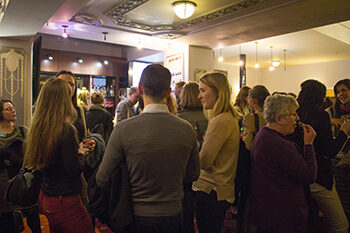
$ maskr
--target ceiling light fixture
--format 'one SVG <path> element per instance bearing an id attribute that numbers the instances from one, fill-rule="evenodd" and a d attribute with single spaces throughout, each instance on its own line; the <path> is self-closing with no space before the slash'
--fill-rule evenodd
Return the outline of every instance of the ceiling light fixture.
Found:
<path id="1" fill-rule="evenodd" d="M 219 51 L 220 53 L 220 55 L 218 59 L 219 62 L 223 62 L 224 60 L 224 59 L 221 55 L 221 47 Z"/>
<path id="2" fill-rule="evenodd" d="M 244 63 L 241 59 L 241 53 L 242 55 L 241 50 L 241 44 L 239 44 L 239 60 L 238 64 L 239 66 L 243 66 L 244 64 Z"/>
<path id="3" fill-rule="evenodd" d="M 284 51 L 284 71 L 286 71 L 286 54 L 287 50 L 286 49 L 282 50 Z"/>
<path id="4" fill-rule="evenodd" d="M 106 37 L 108 33 L 109 32 L 102 32 L 103 36 L 104 35 L 103 39 L 104 37 L 104 41 L 106 41 Z"/>
<path id="5" fill-rule="evenodd" d="M 272 53 L 273 46 L 270 46 L 271 52 L 271 64 L 269 68 L 270 71 L 273 71 L 274 70 L 274 66 L 272 65 L 273 57 L 273 51 Z"/>
<path id="6" fill-rule="evenodd" d="M 66 29 L 69 27 L 66 25 L 62 25 L 62 26 L 64 30 L 62 36 L 63 38 L 67 38 L 68 36 L 67 31 L 66 33 Z"/>
<path id="7" fill-rule="evenodd" d="M 258 57 L 258 42 L 255 42 L 256 46 L 256 61 L 254 66 L 255 68 L 259 68 Z"/>
<path id="8" fill-rule="evenodd" d="M 109 61 L 108 60 L 104 60 L 104 65 L 108 65 L 109 63 Z"/>
<path id="9" fill-rule="evenodd" d="M 180 18 L 184 19 L 188 18 L 193 15 L 195 8 L 197 5 L 197 4 L 191 1 L 176 1 L 172 3 L 172 8 L 173 6 L 176 15 Z"/>
<path id="10" fill-rule="evenodd" d="M 139 39 L 137 44 L 137 48 L 140 49 L 142 49 L 143 48 L 141 40 Z"/>
<path id="11" fill-rule="evenodd" d="M 81 57 L 77 57 L 76 60 L 77 62 L 82 63 L 83 63 L 83 59 Z"/>
<path id="12" fill-rule="evenodd" d="M 278 60 L 273 60 L 273 57 L 272 52 L 273 46 L 269 47 L 271 48 L 271 65 L 274 67 L 278 67 L 280 65 L 280 61 Z"/>
<path id="13" fill-rule="evenodd" d="M 53 57 L 51 54 L 47 54 L 46 56 L 48 60 L 53 61 L 54 58 Z"/>

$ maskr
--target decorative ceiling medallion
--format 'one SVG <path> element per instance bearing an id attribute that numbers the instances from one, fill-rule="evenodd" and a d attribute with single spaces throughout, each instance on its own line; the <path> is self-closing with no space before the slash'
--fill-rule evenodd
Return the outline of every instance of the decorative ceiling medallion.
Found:
<path id="1" fill-rule="evenodd" d="M 97 26 L 95 27 L 100 27 L 103 23 L 103 21 L 97 17 L 91 14 L 85 13 L 79 13 L 75 15 L 68 21 L 79 23 L 80 23 L 88 25 Z"/>
<path id="2" fill-rule="evenodd" d="M 194 19 L 183 22 L 184 23 L 165 25 L 154 25 L 142 24 L 134 21 L 126 16 L 126 14 L 136 8 L 150 0 L 126 0 L 121 3 L 115 6 L 111 9 L 105 12 L 104 14 L 109 17 L 113 19 L 114 23 L 121 26 L 129 27 L 153 32 L 158 31 L 165 31 L 182 30 L 196 25 L 214 20 L 221 18 L 225 16 L 231 15 L 245 9 L 256 6 L 264 2 L 266 2 L 269 0 L 245 0 L 239 3 L 232 5 L 228 7 Z"/>
<path id="3" fill-rule="evenodd" d="M 165 32 L 159 32 L 151 35 L 153 36 L 160 37 L 158 38 L 165 39 L 176 39 L 181 37 L 187 34 L 188 33 L 182 32 L 169 31 Z"/>

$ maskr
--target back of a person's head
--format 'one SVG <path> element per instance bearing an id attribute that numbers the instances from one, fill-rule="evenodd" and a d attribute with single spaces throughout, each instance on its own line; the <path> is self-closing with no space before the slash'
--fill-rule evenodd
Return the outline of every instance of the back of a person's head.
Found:
<path id="1" fill-rule="evenodd" d="M 167 94 L 170 88 L 171 76 L 171 75 L 168 69 L 163 66 L 159 64 L 153 64 L 148 66 L 143 70 L 140 81 L 144 94 L 145 94 L 156 100 L 160 100 L 164 98 Z"/>
<path id="2" fill-rule="evenodd" d="M 98 92 L 96 92 L 92 94 L 91 100 L 93 104 L 103 104 L 104 100 L 104 98 L 102 94 Z"/>
<path id="3" fill-rule="evenodd" d="M 139 87 L 132 86 L 131 88 L 130 86 L 129 93 L 130 94 L 137 93 L 139 91 L 138 88 Z"/>
<path id="4" fill-rule="evenodd" d="M 180 106 L 184 109 L 201 109 L 202 107 L 201 101 L 198 99 L 199 91 L 199 87 L 198 83 L 191 81 L 184 85 L 182 92 Z"/>
<path id="5" fill-rule="evenodd" d="M 187 82 L 181 81 L 175 83 L 175 88 L 183 88 L 186 83 Z"/>
<path id="6" fill-rule="evenodd" d="M 249 91 L 251 88 L 247 86 L 245 86 L 241 88 L 236 97 L 234 105 L 235 106 L 243 107 L 248 106 L 247 97 L 249 93 Z"/>
<path id="7" fill-rule="evenodd" d="M 262 85 L 257 85 L 250 89 L 249 93 L 250 97 L 256 99 L 258 103 L 258 104 L 262 109 L 263 107 L 265 99 L 270 95 L 270 94 L 266 87 Z"/>
<path id="8" fill-rule="evenodd" d="M 324 105 L 324 99 L 326 95 L 326 86 L 320 82 L 319 81 L 310 79 L 305 81 L 300 85 L 301 89 L 297 98 L 298 102 L 300 106 L 300 109 L 299 109 L 301 113 L 308 113 L 312 110 L 322 110 Z"/>
<path id="9" fill-rule="evenodd" d="M 24 167 L 32 167 L 41 168 L 47 165 L 49 158 L 52 154 L 53 150 L 58 144 L 59 137 L 65 127 L 70 126 L 76 117 L 76 112 L 72 104 L 70 95 L 71 89 L 66 81 L 54 77 L 47 80 L 44 84 L 40 91 L 36 102 L 34 114 L 28 133 L 26 144 L 26 149 L 24 163 Z"/>
<path id="10" fill-rule="evenodd" d="M 203 75 L 200 79 L 200 83 L 201 82 L 211 88 L 217 95 L 217 100 L 215 104 L 212 113 L 213 118 L 221 113 L 227 112 L 231 112 L 234 116 L 236 116 L 231 99 L 231 89 L 227 78 L 223 73 L 217 72 L 210 72 L 212 73 L 207 73 Z"/>

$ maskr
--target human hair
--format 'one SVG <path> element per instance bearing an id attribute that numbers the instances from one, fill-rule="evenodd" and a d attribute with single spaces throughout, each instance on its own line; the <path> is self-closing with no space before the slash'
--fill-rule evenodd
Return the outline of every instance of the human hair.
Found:
<path id="1" fill-rule="evenodd" d="M 81 105 L 82 102 L 84 105 L 88 106 L 89 98 L 90 94 L 89 91 L 85 90 L 83 90 L 79 92 L 78 97 L 78 102 L 80 103 L 79 105 Z"/>
<path id="2" fill-rule="evenodd" d="M 340 101 L 337 96 L 338 94 L 338 90 L 339 86 L 343 84 L 344 85 L 350 90 L 350 79 L 342 79 L 335 84 L 334 89 L 335 100 L 334 107 L 334 112 L 336 117 L 340 117 L 341 115 L 341 107 L 342 103 Z"/>
<path id="3" fill-rule="evenodd" d="M 251 88 L 247 86 L 245 86 L 241 88 L 236 97 L 234 104 L 234 106 L 238 106 L 240 109 L 244 109 L 243 108 L 248 106 L 247 98 L 249 93 L 249 91 Z"/>
<path id="4" fill-rule="evenodd" d="M 96 92 L 92 94 L 91 100 L 93 104 L 103 104 L 104 100 L 104 98 L 102 94 L 98 92 Z"/>
<path id="5" fill-rule="evenodd" d="M 250 97 L 257 100 L 257 104 L 262 108 L 263 108 L 264 102 L 265 100 L 270 94 L 266 87 L 262 85 L 257 85 L 250 89 L 249 94 Z"/>
<path id="6" fill-rule="evenodd" d="M 177 110 L 177 106 L 175 98 L 171 95 L 169 95 L 166 100 L 166 102 L 169 112 L 175 115 L 177 115 L 178 111 Z"/>
<path id="7" fill-rule="evenodd" d="M 129 94 L 133 94 L 138 92 L 138 90 L 139 92 L 138 87 L 133 87 L 135 86 L 131 87 L 130 86 Z"/>
<path id="8" fill-rule="evenodd" d="M 76 112 L 71 101 L 70 87 L 66 81 L 54 77 L 47 80 L 41 89 L 37 100 L 33 118 L 25 142 L 25 153 L 23 167 L 30 169 L 35 169 L 39 170 L 47 166 L 51 160 L 54 153 L 55 148 L 59 146 L 59 142 L 60 136 L 63 131 L 73 127 L 72 123 L 76 117 Z"/>
<path id="9" fill-rule="evenodd" d="M 317 111 L 322 110 L 323 110 L 324 103 L 324 99 L 326 95 L 326 89 L 325 85 L 320 82 L 319 81 L 310 79 L 305 81 L 300 85 L 301 89 L 297 98 L 297 99 L 299 106 L 298 114 L 301 119 L 308 119 L 310 112 L 317 110 Z"/>
<path id="10" fill-rule="evenodd" d="M 74 93 L 71 99 L 72 103 L 74 107 L 77 107 L 77 91 L 76 76 L 70 71 L 64 70 L 59 71 L 56 75 L 56 77 L 60 77 L 58 76 L 65 74 L 69 75 L 74 79 L 75 89 Z"/>
<path id="11" fill-rule="evenodd" d="M 275 123 L 276 121 L 276 117 L 279 118 L 283 118 L 287 116 L 290 112 L 290 108 L 291 109 L 295 108 L 295 110 L 299 107 L 297 100 L 293 97 L 289 95 L 277 94 L 274 95 L 271 95 L 266 98 L 264 105 L 264 109 L 263 113 L 267 123 Z"/>
<path id="12" fill-rule="evenodd" d="M 199 86 L 197 82 L 191 81 L 184 85 L 181 96 L 180 106 L 184 109 L 192 109 L 190 110 L 202 109 L 202 105 L 200 100 L 198 99 L 199 91 Z"/>
<path id="13" fill-rule="evenodd" d="M 175 83 L 175 88 L 183 88 L 186 83 L 185 81 L 179 81 Z"/>
<path id="14" fill-rule="evenodd" d="M 3 113 L 2 113 L 4 109 L 4 104 L 6 103 L 10 103 L 14 106 L 15 106 L 13 102 L 11 100 L 3 99 L 1 100 L 0 101 L 0 120 L 1 122 L 4 118 Z"/>
<path id="15" fill-rule="evenodd" d="M 163 66 L 159 64 L 154 64 L 147 66 L 143 71 L 141 76 L 140 83 L 144 93 L 149 96 L 153 99 L 158 101 L 164 98 L 167 94 L 170 88 L 171 76 L 171 74 L 169 70 Z"/>
<path id="16" fill-rule="evenodd" d="M 212 73 L 207 73 L 202 76 L 199 81 L 213 89 L 213 90 L 217 95 L 217 100 L 213 108 L 211 115 L 211 117 L 214 117 L 222 113 L 229 112 L 236 118 L 237 114 L 233 107 L 232 101 L 231 98 L 231 90 L 227 77 L 223 73 L 217 72 L 210 72 Z"/>

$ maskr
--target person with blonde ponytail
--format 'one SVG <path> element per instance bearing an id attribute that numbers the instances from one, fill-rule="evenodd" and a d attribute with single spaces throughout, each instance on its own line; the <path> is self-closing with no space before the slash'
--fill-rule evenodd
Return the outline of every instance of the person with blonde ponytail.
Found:
<path id="1" fill-rule="evenodd" d="M 50 78 L 43 86 L 40 92 L 37 100 L 33 118 L 25 143 L 26 147 L 23 165 L 23 168 L 39 170 L 42 175 L 41 191 L 39 197 L 39 209 L 48 219 L 51 233 L 62 232 L 89 233 L 94 232 L 92 224 L 85 208 L 82 203 L 81 196 L 82 185 L 80 175 L 83 169 L 84 159 L 88 149 L 84 149 L 83 144 L 78 144 L 77 132 L 73 124 L 76 117 L 76 113 L 71 100 L 71 89 L 66 81 L 56 78 Z"/>
<path id="2" fill-rule="evenodd" d="M 201 171 L 199 179 L 194 183 L 193 188 L 196 193 L 196 216 L 199 233 L 220 233 L 225 215 L 226 211 L 234 200 L 234 182 L 238 160 L 239 140 L 240 135 L 238 123 L 238 116 L 234 109 L 231 99 L 231 89 L 226 76 L 222 73 L 215 72 L 205 74 L 200 78 L 199 85 L 200 92 L 198 97 L 201 101 L 204 108 L 209 110 L 209 121 L 208 126 L 200 154 L 200 165 Z"/>

